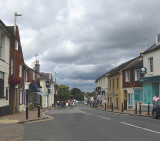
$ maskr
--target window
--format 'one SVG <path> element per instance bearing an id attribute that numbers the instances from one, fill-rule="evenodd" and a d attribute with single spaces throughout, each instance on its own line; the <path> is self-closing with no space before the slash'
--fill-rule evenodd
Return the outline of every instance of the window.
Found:
<path id="1" fill-rule="evenodd" d="M 15 49 L 18 50 L 18 43 L 19 42 L 15 41 Z"/>
<path id="2" fill-rule="evenodd" d="M 143 93 L 141 89 L 135 89 L 134 92 L 134 101 L 137 102 L 142 102 L 143 100 Z"/>
<path id="3" fill-rule="evenodd" d="M 136 69 L 135 72 L 135 81 L 138 81 L 140 77 L 140 69 Z"/>
<path id="4" fill-rule="evenodd" d="M 5 34 L 4 36 L 1 32 L 0 35 L 0 58 L 3 58 L 3 53 L 4 47 L 5 41 L 4 43 L 5 39 Z"/>
<path id="5" fill-rule="evenodd" d="M 125 76 L 126 79 L 126 82 L 130 82 L 130 71 L 126 71 L 125 74 L 126 78 Z"/>
<path id="6" fill-rule="evenodd" d="M 149 57 L 149 62 L 150 72 L 153 72 L 153 57 L 151 57 L 150 59 Z"/>
<path id="7" fill-rule="evenodd" d="M 113 80 L 113 90 L 114 88 L 114 78 Z"/>
<path id="8" fill-rule="evenodd" d="M 117 77 L 117 89 L 119 87 L 118 82 L 119 84 L 119 79 Z"/>
<path id="9" fill-rule="evenodd" d="M 4 96 L 4 73 L 2 72 L 0 72 L 0 98 L 3 98 Z"/>
<path id="10" fill-rule="evenodd" d="M 32 76 L 33 74 L 32 78 L 33 76 L 33 80 L 35 80 L 35 72 L 33 70 Z"/>
<path id="11" fill-rule="evenodd" d="M 11 59 L 11 74 L 13 74 L 13 59 Z"/>
<path id="12" fill-rule="evenodd" d="M 20 90 L 20 105 L 24 104 L 23 103 L 23 90 Z"/>
<path id="13" fill-rule="evenodd" d="M 26 70 L 25 73 L 25 80 L 27 83 L 28 79 L 28 70 Z"/>
<path id="14" fill-rule="evenodd" d="M 128 94 L 128 106 L 133 106 L 133 94 Z"/>
<path id="15" fill-rule="evenodd" d="M 159 44 L 160 42 L 160 34 L 158 34 L 157 37 L 157 44 Z"/>
<path id="16" fill-rule="evenodd" d="M 111 88 L 111 79 L 110 81 L 110 90 Z"/>
<path id="17" fill-rule="evenodd" d="M 19 65 L 19 77 L 22 77 L 22 65 Z"/>

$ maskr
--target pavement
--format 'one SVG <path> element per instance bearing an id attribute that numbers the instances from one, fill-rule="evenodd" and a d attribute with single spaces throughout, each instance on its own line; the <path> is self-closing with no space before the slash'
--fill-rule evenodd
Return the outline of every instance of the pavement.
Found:
<path id="1" fill-rule="evenodd" d="M 122 110 L 118 109 L 113 109 L 113 112 L 112 110 L 112 109 L 108 108 L 107 107 L 105 111 L 105 108 L 105 107 L 98 105 L 96 109 L 99 110 L 100 110 L 108 112 L 112 112 L 124 114 L 129 114 L 130 115 L 141 116 L 152 117 L 152 113 L 151 111 L 148 116 L 148 113 L 149 112 L 141 112 L 141 115 L 138 110 L 136 115 L 135 110 L 123 110 L 123 113 Z"/>
<path id="2" fill-rule="evenodd" d="M 0 124 L 7 124 L 18 123 L 22 123 L 34 121 L 39 120 L 44 120 L 50 118 L 50 117 L 44 114 L 48 111 L 46 110 L 52 109 L 55 107 L 50 107 L 52 108 L 45 109 L 41 109 L 40 112 L 40 117 L 38 117 L 38 111 L 37 109 L 31 110 L 28 111 L 28 119 L 26 119 L 26 113 L 25 111 L 21 112 L 19 112 L 12 114 L 0 117 Z"/>

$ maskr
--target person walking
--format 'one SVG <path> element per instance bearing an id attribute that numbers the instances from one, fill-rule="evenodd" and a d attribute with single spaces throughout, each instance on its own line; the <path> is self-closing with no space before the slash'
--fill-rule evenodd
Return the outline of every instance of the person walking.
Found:
<path id="1" fill-rule="evenodd" d="M 153 104 L 157 103 L 156 102 L 159 98 L 159 94 L 157 92 L 155 97 L 154 95 L 152 102 L 153 100 Z"/>

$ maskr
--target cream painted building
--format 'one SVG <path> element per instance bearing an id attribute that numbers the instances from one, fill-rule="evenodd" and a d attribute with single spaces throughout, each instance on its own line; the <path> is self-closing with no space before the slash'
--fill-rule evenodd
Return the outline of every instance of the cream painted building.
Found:
<path id="1" fill-rule="evenodd" d="M 104 103 L 107 102 L 108 88 L 108 80 L 107 73 L 105 74 L 100 77 L 95 81 L 96 85 L 97 99 L 101 100 L 102 101 L 102 105 L 106 104 Z"/>
<path id="2" fill-rule="evenodd" d="M 3 115 L 9 114 L 9 86 L 8 82 L 10 62 L 9 63 L 10 55 L 10 38 L 14 36 L 7 30 L 7 29 L 3 22 L 0 19 L 0 116 Z"/>
<path id="3" fill-rule="evenodd" d="M 52 73 L 41 73 L 40 80 L 40 86 L 42 87 L 41 91 L 43 94 L 41 96 L 41 104 L 42 108 L 44 108 L 52 106 L 54 103 L 54 84 L 52 76 Z"/>

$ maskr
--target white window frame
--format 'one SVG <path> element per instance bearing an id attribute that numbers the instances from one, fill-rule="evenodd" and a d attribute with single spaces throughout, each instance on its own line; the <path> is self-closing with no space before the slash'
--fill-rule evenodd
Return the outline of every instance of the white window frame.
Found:
<path id="1" fill-rule="evenodd" d="M 15 40 L 15 49 L 18 50 L 18 41 Z"/>
<path id="2" fill-rule="evenodd" d="M 4 73 L 0 71 L 0 79 L 4 79 Z"/>
<path id="3" fill-rule="evenodd" d="M 19 65 L 19 77 L 22 77 L 22 65 Z"/>
<path id="4" fill-rule="evenodd" d="M 125 79 L 126 81 L 124 82 L 130 82 L 130 70 L 126 71 L 125 72 Z"/>
<path id="5" fill-rule="evenodd" d="M 32 75 L 33 78 L 31 79 L 35 80 L 35 72 L 33 70 Z"/>
<path id="6" fill-rule="evenodd" d="M 156 44 L 160 44 L 160 34 L 157 34 L 156 39 Z"/>
<path id="7" fill-rule="evenodd" d="M 135 81 L 138 81 L 140 77 L 140 69 L 136 69 L 134 70 L 135 76 Z"/>
<path id="8" fill-rule="evenodd" d="M 5 35 L 1 33 L 0 34 L 0 58 L 3 59 L 4 55 L 3 57 L 4 52 L 3 54 L 4 50 L 5 40 Z"/>
<path id="9" fill-rule="evenodd" d="M 20 90 L 20 105 L 24 104 L 23 103 L 23 90 Z"/>
<path id="10" fill-rule="evenodd" d="M 25 80 L 27 83 L 28 79 L 28 70 L 25 70 Z"/>
<path id="11" fill-rule="evenodd" d="M 154 70 L 153 57 L 150 57 L 149 60 L 149 68 L 151 74 L 152 72 L 153 74 Z"/>
<path id="12" fill-rule="evenodd" d="M 13 59 L 11 59 L 11 74 L 13 74 Z"/>

